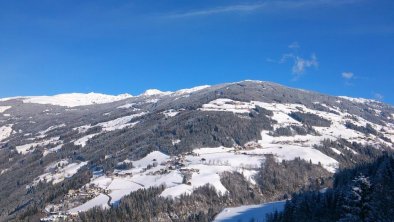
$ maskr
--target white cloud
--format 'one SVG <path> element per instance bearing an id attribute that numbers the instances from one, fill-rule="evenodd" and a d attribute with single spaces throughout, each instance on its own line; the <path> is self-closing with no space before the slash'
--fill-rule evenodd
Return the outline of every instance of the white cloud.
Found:
<path id="1" fill-rule="evenodd" d="M 343 72 L 342 74 L 342 78 L 350 80 L 349 79 L 355 78 L 354 77 L 354 73 L 352 72 Z"/>
<path id="2" fill-rule="evenodd" d="M 303 73 L 304 73 L 307 68 L 313 67 L 317 68 L 319 64 L 317 60 L 317 58 L 315 54 L 312 54 L 310 59 L 305 59 L 296 55 L 292 69 L 293 74 L 299 75 Z"/>
<path id="3" fill-rule="evenodd" d="M 312 68 L 310 67 L 318 68 L 319 64 L 319 63 L 315 54 L 311 55 L 310 59 L 307 59 L 300 56 L 295 53 L 285 53 L 278 62 L 279 64 L 283 64 L 289 61 L 289 60 L 293 61 L 292 72 L 296 77 L 297 78 L 307 70 L 305 69 Z M 295 45 L 299 48 L 300 47 L 298 43 Z M 293 43 L 288 47 L 291 48 L 290 46 L 294 44 Z M 293 47 L 292 49 L 297 49 Z"/>
<path id="4" fill-rule="evenodd" d="M 279 61 L 280 64 L 286 63 L 289 59 L 294 59 L 297 57 L 292 53 L 285 53 L 285 55 L 284 53 Z"/>

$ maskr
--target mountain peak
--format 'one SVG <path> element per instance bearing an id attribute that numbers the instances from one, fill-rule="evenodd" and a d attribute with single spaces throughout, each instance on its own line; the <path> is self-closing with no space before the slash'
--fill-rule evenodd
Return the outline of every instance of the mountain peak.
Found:
<path id="1" fill-rule="evenodd" d="M 156 89 L 150 89 L 146 90 L 143 94 L 140 95 L 143 96 L 148 96 L 161 95 L 165 95 L 173 93 L 170 91 L 164 91 L 166 92 Z"/>

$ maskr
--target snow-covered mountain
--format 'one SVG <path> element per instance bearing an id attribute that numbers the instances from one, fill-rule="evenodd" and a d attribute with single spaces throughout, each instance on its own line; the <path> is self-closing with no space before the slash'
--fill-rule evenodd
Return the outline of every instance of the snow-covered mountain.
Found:
<path id="1" fill-rule="evenodd" d="M 47 104 L 53 105 L 70 107 L 83 106 L 97 104 L 109 103 L 117 101 L 126 99 L 132 97 L 131 95 L 127 94 L 123 94 L 115 96 L 111 95 L 107 95 L 98 93 L 92 93 L 94 92 L 85 94 L 81 93 L 77 93 L 61 94 L 50 96 L 32 96 L 22 97 L 4 98 L 0 99 L 0 101 L 7 101 L 15 99 L 21 99 L 24 103 Z"/>
<path id="2" fill-rule="evenodd" d="M 0 206 L 1 220 L 16 220 L 28 217 L 45 218 L 56 212 L 68 218 L 96 207 L 111 210 L 118 206 L 121 210 L 127 202 L 141 191 L 156 192 L 157 201 L 176 201 L 172 205 L 177 206 L 178 201 L 200 200 L 214 197 L 201 195 L 199 190 L 213 188 L 218 194 L 215 207 L 200 203 L 201 214 L 200 219 L 216 213 L 225 207 L 279 200 L 303 187 L 313 188 L 317 186 L 314 181 L 327 181 L 318 186 L 329 186 L 330 175 L 337 171 L 371 159 L 383 153 L 392 151 L 394 138 L 394 108 L 387 104 L 372 100 L 330 96 L 308 91 L 290 88 L 273 83 L 258 81 L 244 81 L 210 86 L 203 86 L 175 91 L 148 90 L 139 96 L 125 94 L 114 96 L 95 93 L 83 94 L 76 93 L 45 96 L 5 98 L 0 100 Z M 168 212 L 158 212 L 155 218 L 164 221 L 196 220 L 194 208 L 184 208 Z M 279 175 L 274 186 L 266 183 L 275 175 Z M 280 182 L 280 175 L 290 179 Z M 274 174 L 266 169 L 277 170 Z"/>

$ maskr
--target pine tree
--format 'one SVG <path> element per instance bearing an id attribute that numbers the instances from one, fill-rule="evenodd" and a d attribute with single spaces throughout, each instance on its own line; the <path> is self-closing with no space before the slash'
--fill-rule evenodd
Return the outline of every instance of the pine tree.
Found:
<path id="1" fill-rule="evenodd" d="M 343 208 L 344 212 L 340 222 L 365 222 L 369 221 L 369 216 L 371 212 L 371 199 L 372 189 L 371 184 L 368 177 L 366 177 L 361 174 L 355 178 L 345 198 Z"/>

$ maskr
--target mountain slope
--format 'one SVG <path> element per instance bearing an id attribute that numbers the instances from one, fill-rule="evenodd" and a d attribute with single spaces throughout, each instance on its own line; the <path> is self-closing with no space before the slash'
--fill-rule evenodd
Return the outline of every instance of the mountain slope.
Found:
<path id="1" fill-rule="evenodd" d="M 263 199 L 275 200 L 287 193 L 301 188 L 277 188 L 278 192 L 266 193 L 261 188 L 265 184 L 259 180 L 258 174 L 269 156 L 273 155 L 276 161 L 292 161 L 299 158 L 309 164 L 317 171 L 307 171 L 315 177 L 326 177 L 339 169 L 351 166 L 358 162 L 369 161 L 385 151 L 391 151 L 394 139 L 394 108 L 381 102 L 324 95 L 319 93 L 295 89 L 268 82 L 254 81 L 245 81 L 211 86 L 205 86 L 171 92 L 152 90 L 138 96 L 109 96 L 98 94 L 72 94 L 49 97 L 19 97 L 0 100 L 0 178 L 1 218 L 14 219 L 19 216 L 46 215 L 45 211 L 60 211 L 66 213 L 74 213 L 87 210 L 94 206 L 118 205 L 121 198 L 135 191 L 166 184 L 159 196 L 163 198 L 173 198 L 185 193 L 193 195 L 194 191 L 207 183 L 223 194 L 232 192 L 233 186 L 222 182 L 225 172 L 238 172 L 249 186 L 256 188 L 255 195 L 262 195 Z M 312 183 L 302 178 L 293 178 L 303 186 Z M 252 199 L 258 203 L 261 199 Z"/>

